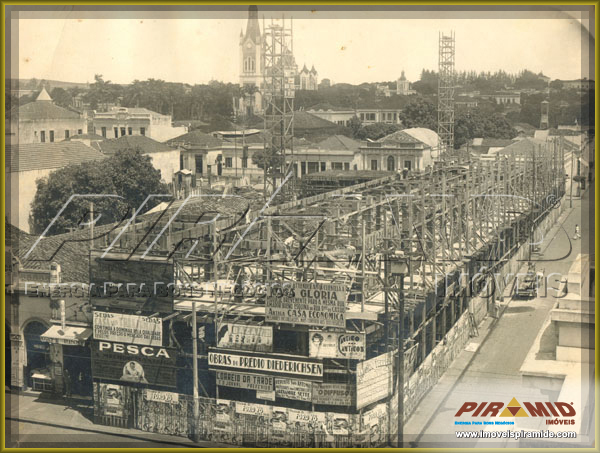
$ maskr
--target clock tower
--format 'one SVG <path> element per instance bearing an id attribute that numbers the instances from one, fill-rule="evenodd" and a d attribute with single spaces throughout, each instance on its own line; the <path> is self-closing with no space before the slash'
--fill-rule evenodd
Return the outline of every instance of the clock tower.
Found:
<path id="1" fill-rule="evenodd" d="M 248 19 L 245 33 L 240 32 L 239 56 L 240 82 L 240 86 L 246 90 L 246 95 L 238 101 L 238 114 L 262 113 L 262 105 L 262 97 L 260 92 L 263 81 L 263 72 L 264 68 L 263 53 L 263 43 L 258 18 L 258 10 L 256 6 L 250 6 L 248 12 Z"/>

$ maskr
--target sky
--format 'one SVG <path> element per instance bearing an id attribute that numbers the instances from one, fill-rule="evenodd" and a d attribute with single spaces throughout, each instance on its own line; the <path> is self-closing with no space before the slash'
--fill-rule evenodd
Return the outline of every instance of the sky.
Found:
<path id="1" fill-rule="evenodd" d="M 438 32 L 456 32 L 456 70 L 495 71 L 499 69 L 515 73 L 526 68 L 554 78 L 573 79 L 588 75 L 586 69 L 582 75 L 582 44 L 586 53 L 587 31 L 576 14 L 567 15 L 561 11 L 542 13 L 513 12 L 475 13 L 460 12 L 356 11 L 303 11 L 286 12 L 286 20 L 293 16 L 294 52 L 298 65 L 315 66 L 321 79 L 354 84 L 396 80 L 403 69 L 410 81 L 418 80 L 422 69 L 438 70 Z M 67 12 L 45 13 L 44 17 L 34 13 L 19 14 L 17 38 L 10 43 L 19 51 L 13 55 L 13 77 L 57 80 L 73 82 L 92 82 L 95 74 L 102 74 L 105 80 L 122 83 L 151 78 L 194 84 L 217 80 L 237 83 L 239 76 L 239 34 L 246 26 L 247 11 L 170 11 L 159 12 L 84 13 Z M 280 17 L 281 12 L 259 11 L 262 30 L 262 15 Z"/>

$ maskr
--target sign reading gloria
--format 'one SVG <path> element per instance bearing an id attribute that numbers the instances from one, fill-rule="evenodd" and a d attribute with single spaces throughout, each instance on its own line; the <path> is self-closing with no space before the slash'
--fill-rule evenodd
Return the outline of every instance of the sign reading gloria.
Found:
<path id="1" fill-rule="evenodd" d="M 117 380 L 133 383 L 140 383 L 176 387 L 176 349 L 154 346 L 143 346 L 94 340 L 92 344 L 92 351 L 91 355 L 93 374 L 93 378 Z"/>
<path id="2" fill-rule="evenodd" d="M 249 325 L 230 323 L 219 323 L 217 333 L 217 346 L 221 348 L 238 349 L 255 351 L 260 352 L 271 352 L 273 345 L 273 330 L 272 326 L 267 326 Z"/>
<path id="3" fill-rule="evenodd" d="M 241 388 L 260 391 L 273 391 L 274 380 L 273 376 L 264 376 L 252 374 L 234 372 L 230 371 L 218 370 L 216 373 L 216 385 L 237 388 Z"/>
<path id="4" fill-rule="evenodd" d="M 159 318 L 153 318 L 142 316 L 94 311 L 93 316 L 93 333 L 94 339 L 153 346 L 162 346 L 162 320 Z"/>
<path id="5" fill-rule="evenodd" d="M 272 322 L 311 325 L 325 327 L 337 327 L 346 328 L 346 308 L 347 290 L 344 285 L 298 282 L 287 282 L 282 285 L 275 283 L 268 286 L 265 306 L 266 320 Z"/>
<path id="6" fill-rule="evenodd" d="M 357 409 L 364 407 L 371 403 L 378 401 L 392 394 L 392 387 L 393 373 L 392 369 L 393 363 L 393 351 L 386 353 L 365 361 L 359 362 L 357 366 L 356 376 L 357 384 Z"/>
<path id="7" fill-rule="evenodd" d="M 339 358 L 364 360 L 366 358 L 365 333 L 337 333 L 314 330 L 309 330 L 309 356 L 319 358 Z"/>
<path id="8" fill-rule="evenodd" d="M 211 369 L 226 368 L 252 370 L 262 372 L 269 374 L 277 374 L 297 376 L 302 376 L 306 378 L 320 380 L 323 375 L 323 364 L 318 360 L 295 356 L 276 355 L 256 353 L 248 353 L 240 351 L 229 351 L 210 348 L 208 355 L 208 364 Z"/>

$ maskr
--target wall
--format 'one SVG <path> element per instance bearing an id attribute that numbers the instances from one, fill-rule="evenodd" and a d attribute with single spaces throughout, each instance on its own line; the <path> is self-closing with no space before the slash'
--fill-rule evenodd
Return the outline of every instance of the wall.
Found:
<path id="1" fill-rule="evenodd" d="M 16 144 L 41 143 L 40 131 L 45 131 L 45 142 L 50 143 L 50 130 L 54 130 L 54 142 L 64 141 L 65 137 L 65 130 L 69 130 L 70 136 L 76 135 L 80 129 L 83 133 L 87 133 L 87 124 L 85 119 L 82 118 L 76 119 L 58 119 L 35 121 L 10 121 L 12 135 L 10 143 L 12 145 Z M 35 133 L 37 130 L 37 136 Z"/>
<path id="2" fill-rule="evenodd" d="M 56 169 L 46 169 L 42 170 L 35 170 L 23 172 L 14 172 L 10 173 L 10 194 L 6 197 L 10 199 L 10 215 L 9 222 L 26 232 L 30 232 L 29 221 L 29 216 L 31 212 L 31 204 L 34 199 L 37 189 L 36 180 L 47 176 Z"/>
<path id="3" fill-rule="evenodd" d="M 161 179 L 167 183 L 171 183 L 175 172 L 179 170 L 180 164 L 180 150 L 169 151 L 152 153 L 147 154 L 152 160 L 152 165 L 157 169 L 161 171 Z"/>

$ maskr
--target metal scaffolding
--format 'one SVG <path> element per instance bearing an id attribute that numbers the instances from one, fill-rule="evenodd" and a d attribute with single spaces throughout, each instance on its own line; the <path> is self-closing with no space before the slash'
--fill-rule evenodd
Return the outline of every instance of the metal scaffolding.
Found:
<path id="1" fill-rule="evenodd" d="M 278 161 L 277 168 L 271 168 L 270 180 L 265 182 L 266 192 L 271 193 L 275 190 L 278 179 L 283 180 L 293 167 L 294 107 L 294 97 L 295 73 L 293 51 L 293 31 L 291 18 L 288 23 L 283 15 L 281 19 L 270 19 L 270 23 L 266 24 L 263 16 L 264 40 L 263 38 L 264 78 L 263 93 L 265 104 L 264 126 L 265 140 L 265 152 L 274 157 L 274 161 Z M 293 180 L 288 180 L 284 187 L 284 193 L 294 188 Z M 267 190 L 267 184 L 271 183 L 271 190 Z"/>
<path id="2" fill-rule="evenodd" d="M 453 30 L 449 36 L 439 33 L 439 63 L 438 86 L 438 133 L 441 142 L 440 147 L 440 155 L 447 151 L 452 151 L 454 147 L 454 120 L 455 122 L 454 107 L 455 75 L 455 36 Z"/>

